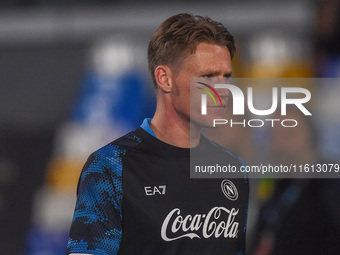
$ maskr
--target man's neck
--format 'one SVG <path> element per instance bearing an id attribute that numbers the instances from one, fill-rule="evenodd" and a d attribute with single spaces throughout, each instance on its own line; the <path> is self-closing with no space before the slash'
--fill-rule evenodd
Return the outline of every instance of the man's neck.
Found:
<path id="1" fill-rule="evenodd" d="M 190 125 L 190 121 L 185 118 L 173 113 L 171 110 L 163 111 L 157 106 L 156 112 L 153 118 L 150 123 L 150 127 L 154 132 L 157 138 L 164 142 L 177 147 L 186 148 L 190 148 L 195 147 L 199 144 L 200 140 L 201 133 L 201 129 L 194 125 Z"/>

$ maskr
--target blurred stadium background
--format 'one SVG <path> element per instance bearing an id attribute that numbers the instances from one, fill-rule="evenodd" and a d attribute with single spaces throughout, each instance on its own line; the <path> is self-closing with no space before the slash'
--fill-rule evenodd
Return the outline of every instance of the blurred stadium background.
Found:
<path id="1" fill-rule="evenodd" d="M 152 117 L 155 105 L 155 96 L 147 69 L 146 49 L 149 41 L 159 24 L 169 16 L 183 11 L 210 17 L 221 22 L 234 34 L 237 44 L 237 55 L 233 61 L 235 77 L 260 78 L 268 77 L 291 78 L 340 77 L 340 9 L 338 0 L 316 1 L 208 1 L 144 1 L 74 0 L 70 1 L 54 0 L 1 0 L 0 8 L 0 254 L 11 255 L 65 255 L 68 233 L 74 208 L 77 181 L 83 164 L 91 152 L 121 135 L 139 126 L 144 117 Z M 319 87 L 314 85 L 311 90 L 322 92 L 324 108 L 334 109 L 324 116 L 326 125 L 319 127 L 323 131 L 321 152 L 333 160 L 340 157 L 339 104 L 336 100 L 340 94 L 340 85 Z M 271 191 L 271 181 L 253 184 L 249 221 L 250 234 L 260 202 L 266 199 Z M 231 140 L 229 145 L 249 162 L 254 162 L 257 155 L 249 146 L 239 147 Z M 264 145 L 262 133 L 247 133 L 246 138 Z"/>

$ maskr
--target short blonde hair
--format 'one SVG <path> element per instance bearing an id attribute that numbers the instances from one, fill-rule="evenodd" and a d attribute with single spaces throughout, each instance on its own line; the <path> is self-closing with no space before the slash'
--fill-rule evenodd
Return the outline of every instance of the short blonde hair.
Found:
<path id="1" fill-rule="evenodd" d="M 229 32 L 221 23 L 214 21 L 208 17 L 204 17 L 196 15 L 195 16 L 187 13 L 180 13 L 182 14 L 175 15 L 165 20 L 160 26 L 150 41 L 148 49 L 148 66 L 155 88 L 157 85 L 154 75 L 155 68 L 160 65 L 170 65 L 175 63 L 180 57 L 184 57 L 187 54 L 194 54 L 196 47 L 200 42 L 205 42 L 227 47 L 232 59 L 236 50 L 233 36 Z"/>

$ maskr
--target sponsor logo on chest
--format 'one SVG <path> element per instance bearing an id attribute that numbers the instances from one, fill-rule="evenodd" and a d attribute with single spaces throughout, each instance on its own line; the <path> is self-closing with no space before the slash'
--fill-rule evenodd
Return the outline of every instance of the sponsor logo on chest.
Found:
<path id="1" fill-rule="evenodd" d="M 180 208 L 176 208 L 170 211 L 164 220 L 161 229 L 161 238 L 166 241 L 171 241 L 187 237 L 192 238 L 221 238 L 219 237 L 228 238 L 236 238 L 239 231 L 239 223 L 235 221 L 235 217 L 239 214 L 239 209 L 233 208 L 230 210 L 224 207 L 213 207 L 207 214 L 183 215 L 182 216 Z"/>

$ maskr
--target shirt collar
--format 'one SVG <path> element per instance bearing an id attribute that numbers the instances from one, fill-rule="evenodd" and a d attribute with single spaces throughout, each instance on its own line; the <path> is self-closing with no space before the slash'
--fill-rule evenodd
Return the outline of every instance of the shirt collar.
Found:
<path id="1" fill-rule="evenodd" d="M 153 118 L 145 118 L 143 122 L 140 127 L 142 128 L 150 134 L 156 138 L 157 138 L 155 134 L 152 129 L 151 130 L 150 124 L 149 124 L 152 119 Z"/>

